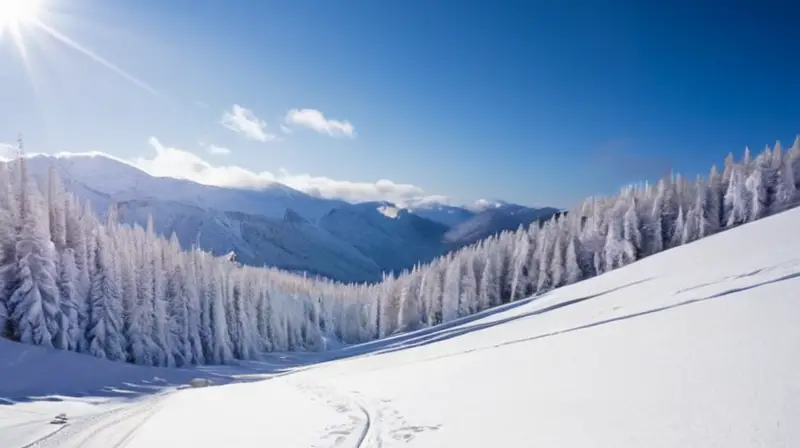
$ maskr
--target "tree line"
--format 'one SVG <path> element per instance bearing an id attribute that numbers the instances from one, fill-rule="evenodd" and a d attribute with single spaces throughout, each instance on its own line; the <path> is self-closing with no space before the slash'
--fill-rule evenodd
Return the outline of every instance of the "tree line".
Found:
<path id="1" fill-rule="evenodd" d="M 691 180 L 675 173 L 655 183 L 627 186 L 614 196 L 588 198 L 578 206 L 543 223 L 507 231 L 396 275 L 388 274 L 377 284 L 346 284 L 288 273 L 274 268 L 243 266 L 226 257 L 216 257 L 195 247 L 181 248 L 175 236 L 166 239 L 154 232 L 151 218 L 146 228 L 119 224 L 113 207 L 103 223 L 88 204 L 83 205 L 67 190 L 52 167 L 43 185 L 37 185 L 28 174 L 24 156 L 0 165 L 0 336 L 17 341 L 85 353 L 108 359 L 147 365 L 172 366 L 225 363 L 235 359 L 255 359 L 267 351 L 323 350 L 331 339 L 346 343 L 367 342 L 399 332 L 431 326 L 608 272 L 648 256 L 796 206 L 800 200 L 800 136 L 786 152 L 779 142 L 753 157 L 748 148 L 738 162 L 729 154 L 721 172 L 714 166 L 707 176 Z"/>

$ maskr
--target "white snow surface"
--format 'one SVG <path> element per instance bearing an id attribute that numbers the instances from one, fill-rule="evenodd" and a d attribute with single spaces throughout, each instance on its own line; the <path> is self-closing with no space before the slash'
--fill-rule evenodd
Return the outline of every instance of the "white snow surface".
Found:
<path id="1" fill-rule="evenodd" d="M 624 268 L 549 293 L 432 328 L 320 354 L 274 355 L 268 362 L 191 371 L 144 368 L 111 363 L 72 353 L 61 353 L 5 342 L 0 345 L 0 397 L 6 396 L 12 404 L 0 405 L 0 446 L 86 447 L 401 447 L 800 447 L 800 256 L 800 208 L 655 255 Z M 167 385 L 132 398 L 106 393 L 50 401 L 34 395 L 51 390 L 66 397 L 69 386 L 86 391 L 120 384 L 126 374 L 135 380 L 156 375 L 176 384 L 184 379 L 174 372 L 214 374 L 235 383 L 200 389 L 179 389 Z M 62 411 L 71 418 L 66 426 L 49 425 L 48 420 Z M 79 369 L 96 372 L 84 378 Z"/>

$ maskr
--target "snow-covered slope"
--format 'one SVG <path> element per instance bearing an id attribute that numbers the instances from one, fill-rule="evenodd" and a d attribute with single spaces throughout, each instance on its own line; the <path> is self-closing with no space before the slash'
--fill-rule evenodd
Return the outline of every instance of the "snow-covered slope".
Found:
<path id="1" fill-rule="evenodd" d="M 495 202 L 490 205 L 486 205 L 482 210 L 469 219 L 458 224 L 449 230 L 444 237 L 446 243 L 454 247 L 459 247 L 476 242 L 506 230 L 516 230 L 520 225 L 525 226 L 537 220 L 547 220 L 561 210 L 549 207 L 541 208 L 534 208 L 513 204 Z"/>
<path id="2" fill-rule="evenodd" d="M 406 446 L 413 447 L 691 447 L 800 447 L 800 325 L 800 240 L 794 237 L 800 224 L 800 209 L 795 209 L 649 257 L 626 267 L 525 301 L 520 301 L 439 326 L 329 353 L 333 361 L 314 365 L 296 359 L 297 369 L 265 381 L 168 393 L 144 398 L 113 410 L 99 405 L 90 416 L 89 410 L 36 446 L 153 447 L 237 446 L 326 447 Z M 0 407 L 0 446 L 16 447 L 59 427 L 46 425 L 44 417 L 71 410 L 69 402 L 29 400 L 34 402 Z M 37 360 L 13 367 L 14 353 L 0 367 L 13 378 L 25 378 L 39 364 Z M 112 368 L 109 363 L 65 352 L 64 358 L 92 360 L 91 369 Z M 0 352 L 19 345 L 3 343 Z M 0 380 L 0 397 L 6 393 Z"/>

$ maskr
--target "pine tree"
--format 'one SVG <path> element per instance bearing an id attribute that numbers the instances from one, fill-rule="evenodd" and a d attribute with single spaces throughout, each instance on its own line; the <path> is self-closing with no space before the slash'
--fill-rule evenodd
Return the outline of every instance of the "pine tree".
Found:
<path id="1" fill-rule="evenodd" d="M 474 313 L 477 308 L 477 282 L 475 274 L 473 257 L 468 252 L 464 261 L 463 271 L 460 279 L 459 292 L 458 316 L 463 317 Z"/>
<path id="2" fill-rule="evenodd" d="M 800 190 L 800 135 L 798 135 L 795 140 L 793 145 L 789 152 L 788 157 L 787 163 L 791 166 L 791 170 L 794 175 L 795 179 L 795 185 L 796 189 Z"/>
<path id="3" fill-rule="evenodd" d="M 579 241 L 575 235 L 569 235 L 569 242 L 567 246 L 565 263 L 566 267 L 566 283 L 569 284 L 575 283 L 583 279 L 583 273 L 579 261 Z"/>
<path id="4" fill-rule="evenodd" d="M 141 288 L 138 284 L 134 244 L 130 239 L 126 239 L 120 247 L 122 247 L 120 265 L 121 271 L 121 288 L 123 308 L 125 318 L 123 328 L 127 343 L 126 347 L 127 359 L 131 362 L 138 364 L 150 364 L 150 355 L 148 351 L 149 347 L 147 335 L 148 328 L 146 324 L 145 315 L 147 311 L 139 295 Z"/>
<path id="5" fill-rule="evenodd" d="M 174 366 L 174 361 L 168 342 L 167 334 L 168 320 L 165 298 L 165 283 L 166 279 L 163 260 L 163 247 L 161 241 L 155 237 L 153 219 L 151 214 L 148 218 L 146 234 L 149 240 L 145 249 L 145 257 L 147 261 L 146 269 L 150 270 L 152 292 L 147 294 L 152 303 L 149 307 L 152 311 L 152 316 L 150 332 L 153 346 L 151 348 L 154 364 L 161 366 Z"/>
<path id="6" fill-rule="evenodd" d="M 461 261 L 457 255 L 452 258 L 446 270 L 445 275 L 442 296 L 442 321 L 447 322 L 456 319 L 459 314 L 459 303 L 461 279 L 462 274 Z"/>
<path id="7" fill-rule="evenodd" d="M 710 171 L 707 187 L 703 193 L 708 196 L 701 199 L 704 210 L 703 214 L 704 218 L 701 228 L 701 235 L 704 237 L 718 232 L 724 224 L 723 217 L 723 207 L 724 195 L 723 182 L 722 178 L 717 171 L 715 164 Z"/>
<path id="8" fill-rule="evenodd" d="M 687 244 L 699 238 L 699 233 L 700 223 L 702 219 L 700 214 L 701 210 L 694 206 L 686 215 L 682 232 L 680 244 Z"/>
<path id="9" fill-rule="evenodd" d="M 50 235 L 57 251 L 62 252 L 66 246 L 66 201 L 63 186 L 57 174 L 55 167 L 51 166 L 49 170 L 48 183 L 48 193 L 47 197 L 49 217 L 49 225 Z"/>
<path id="10" fill-rule="evenodd" d="M 639 217 L 638 202 L 635 197 L 632 197 L 628 207 L 623 217 L 623 239 L 633 246 L 635 257 L 637 259 L 643 255 L 645 248 L 641 228 L 641 221 Z"/>
<path id="11" fill-rule="evenodd" d="M 76 285 L 78 277 L 78 271 L 75 262 L 75 253 L 73 249 L 67 248 L 62 253 L 58 265 L 58 274 L 57 285 L 60 297 L 60 314 L 61 318 L 55 344 L 56 348 L 68 350 L 77 350 L 80 333 Z"/>
<path id="12" fill-rule="evenodd" d="M 552 265 L 550 261 L 552 256 L 554 242 L 553 233 L 553 220 L 547 222 L 543 228 L 539 233 L 539 238 L 537 242 L 537 251 L 536 256 L 538 263 L 538 279 L 536 289 L 536 293 L 543 293 L 549 290 L 553 287 L 552 272 Z"/>
<path id="13" fill-rule="evenodd" d="M 511 282 L 510 287 L 510 298 L 512 301 L 522 297 L 524 293 L 524 288 L 520 288 L 521 281 L 524 267 L 528 257 L 529 246 L 530 246 L 527 232 L 520 226 L 515 235 L 515 243 L 512 261 L 513 270 L 510 278 Z"/>
<path id="14" fill-rule="evenodd" d="M 748 217 L 750 221 L 760 219 L 765 216 L 769 207 L 767 189 L 765 182 L 764 159 L 760 157 L 753 165 L 751 172 L 746 181 L 746 188 L 751 202 Z"/>
<path id="15" fill-rule="evenodd" d="M 197 268 L 194 252 L 190 252 L 183 257 L 182 261 L 185 265 L 188 272 L 186 276 L 185 292 L 187 296 L 188 322 L 189 341 L 191 345 L 191 359 L 196 364 L 205 364 L 203 337 L 203 318 L 202 314 L 204 310 L 201 300 L 201 292 L 198 287 Z M 261 308 L 259 311 L 259 322 L 263 322 L 261 329 L 262 334 L 265 339 L 265 350 L 271 349 L 269 342 L 269 298 L 266 285 L 262 285 L 260 299 Z"/>
<path id="16" fill-rule="evenodd" d="M 748 221 L 751 206 L 741 166 L 735 165 L 731 173 L 730 181 L 724 201 L 726 221 L 726 227 L 731 227 L 742 224 Z"/>
<path id="17" fill-rule="evenodd" d="M 10 162 L 6 164 L 0 164 L 0 337 L 14 338 L 15 331 L 13 327 L 13 322 L 10 318 L 10 312 L 8 300 L 19 285 L 16 251 L 16 247 L 21 227 L 18 217 L 19 210 L 11 183 L 11 167 L 14 163 Z"/>
<path id="18" fill-rule="evenodd" d="M 560 236 L 556 236 L 553 247 L 553 253 L 551 261 L 552 285 L 555 289 L 567 283 L 566 267 L 565 262 L 565 253 L 566 249 L 563 238 Z"/>
<path id="19" fill-rule="evenodd" d="M 16 246 L 16 278 L 18 283 L 8 299 L 7 304 L 9 315 L 15 338 L 21 342 L 30 343 L 52 347 L 54 336 L 58 333 L 61 321 L 59 302 L 59 294 L 56 282 L 57 274 L 55 249 L 50 239 L 46 211 L 43 201 L 35 187 L 27 181 L 27 175 L 24 170 L 25 160 L 21 158 L 23 168 L 21 172 L 20 218 L 21 222 L 20 236 Z"/>
<path id="20" fill-rule="evenodd" d="M 112 360 L 122 360 L 126 358 L 124 350 L 124 342 L 122 332 L 122 316 L 121 301 L 115 281 L 116 276 L 113 270 L 113 264 L 109 252 L 109 243 L 107 235 L 102 227 L 95 228 L 94 237 L 93 254 L 91 258 L 91 288 L 89 296 L 89 318 L 87 336 L 88 345 L 87 349 L 90 354 Z"/>
<path id="21" fill-rule="evenodd" d="M 686 224 L 686 218 L 684 212 L 683 207 L 679 207 L 678 215 L 673 226 L 674 230 L 672 232 L 672 238 L 669 244 L 669 247 L 676 247 L 681 245 L 682 243 L 684 232 L 684 228 Z"/>
<path id="22" fill-rule="evenodd" d="M 777 175 L 776 198 L 774 206 L 774 211 L 781 211 L 794 204 L 797 200 L 798 192 L 796 185 L 794 168 L 790 156 L 782 159 L 778 162 Z"/>
<path id="23" fill-rule="evenodd" d="M 477 311 L 482 311 L 489 308 L 492 303 L 492 294 L 496 294 L 497 285 L 496 284 L 495 272 L 492 265 L 492 260 L 491 257 L 486 260 L 480 279 L 477 301 Z"/>

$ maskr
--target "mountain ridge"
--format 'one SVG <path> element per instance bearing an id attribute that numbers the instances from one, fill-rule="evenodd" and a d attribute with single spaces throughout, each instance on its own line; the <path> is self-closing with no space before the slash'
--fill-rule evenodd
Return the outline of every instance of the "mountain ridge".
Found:
<path id="1" fill-rule="evenodd" d="M 481 237 L 486 237 L 530 223 L 529 219 L 498 226 L 496 220 L 484 218 L 487 213 L 498 215 L 512 205 L 496 201 L 493 206 L 478 212 L 459 206 L 433 201 L 402 206 L 386 201 L 351 203 L 341 200 L 315 197 L 277 182 L 264 189 L 252 190 L 207 185 L 184 179 L 153 176 L 143 169 L 101 153 L 91 153 L 66 156 L 36 155 L 28 157 L 28 168 L 38 184 L 45 185 L 52 166 L 67 188 L 82 202 L 89 201 L 100 216 L 106 217 L 110 205 L 117 205 L 120 222 L 146 227 L 149 214 L 153 214 L 154 230 L 168 238 L 175 232 L 182 247 L 187 248 L 197 245 L 220 257 L 234 251 L 240 262 L 255 266 L 271 266 L 295 272 L 303 272 L 346 282 L 378 282 L 384 273 L 402 271 L 474 242 Z M 536 210 L 514 204 L 517 209 Z"/>

